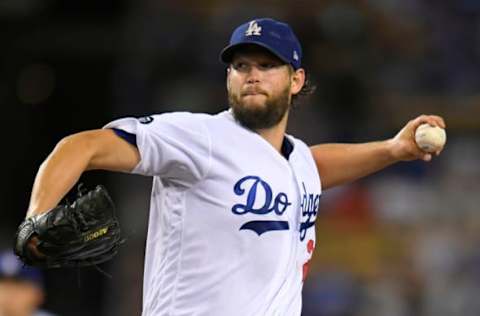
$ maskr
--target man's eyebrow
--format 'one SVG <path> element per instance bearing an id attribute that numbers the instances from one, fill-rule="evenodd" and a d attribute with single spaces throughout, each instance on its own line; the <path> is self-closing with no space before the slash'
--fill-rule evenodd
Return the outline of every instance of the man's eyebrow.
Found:
<path id="1" fill-rule="evenodd" d="M 272 63 L 282 63 L 282 61 L 280 59 L 276 58 L 271 58 L 267 56 L 258 57 L 254 58 L 250 58 L 245 56 L 238 56 L 232 60 L 232 62 L 240 60 L 241 61 L 246 61 L 259 63 L 263 63 L 267 62 Z"/>

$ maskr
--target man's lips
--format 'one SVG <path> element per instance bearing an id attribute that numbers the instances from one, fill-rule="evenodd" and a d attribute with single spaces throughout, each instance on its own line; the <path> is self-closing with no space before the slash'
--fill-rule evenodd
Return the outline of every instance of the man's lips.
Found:
<path id="1" fill-rule="evenodd" d="M 262 93 L 245 93 L 241 95 L 244 96 L 251 96 L 262 95 L 266 95 Z"/>
<path id="2" fill-rule="evenodd" d="M 248 89 L 242 92 L 242 96 L 250 96 L 259 95 L 263 95 L 267 96 L 267 93 L 262 90 L 258 89 Z"/>

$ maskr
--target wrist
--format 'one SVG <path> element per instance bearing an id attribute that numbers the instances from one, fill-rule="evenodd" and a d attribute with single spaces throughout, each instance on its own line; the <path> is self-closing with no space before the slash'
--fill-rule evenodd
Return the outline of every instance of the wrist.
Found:
<path id="1" fill-rule="evenodd" d="M 396 138 L 392 138 L 384 141 L 383 140 L 385 152 L 385 155 L 390 163 L 395 163 L 401 161 L 401 156 L 400 158 L 398 147 L 398 142 L 394 139 Z"/>

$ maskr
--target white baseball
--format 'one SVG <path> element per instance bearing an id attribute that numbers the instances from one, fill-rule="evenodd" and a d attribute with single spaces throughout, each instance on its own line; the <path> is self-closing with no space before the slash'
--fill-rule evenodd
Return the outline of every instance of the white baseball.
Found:
<path id="1" fill-rule="evenodd" d="M 425 152 L 432 153 L 438 151 L 442 149 L 446 142 L 446 133 L 444 129 L 437 126 L 431 126 L 426 123 L 421 125 L 416 129 L 415 136 L 415 140 L 419 148 Z"/>

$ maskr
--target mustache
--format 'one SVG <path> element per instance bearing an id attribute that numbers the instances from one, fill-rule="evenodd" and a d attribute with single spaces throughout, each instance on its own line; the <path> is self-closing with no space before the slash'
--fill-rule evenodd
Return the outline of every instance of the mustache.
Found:
<path id="1" fill-rule="evenodd" d="M 248 86 L 240 91 L 242 96 L 256 94 L 262 94 L 268 96 L 268 93 L 263 89 L 259 87 L 255 86 Z"/>

